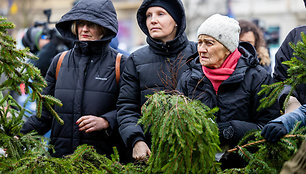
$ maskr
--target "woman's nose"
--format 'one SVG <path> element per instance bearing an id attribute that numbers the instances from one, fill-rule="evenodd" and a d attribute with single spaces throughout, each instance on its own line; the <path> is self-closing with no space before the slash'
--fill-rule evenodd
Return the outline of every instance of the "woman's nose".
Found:
<path id="1" fill-rule="evenodd" d="M 83 31 L 88 31 L 88 25 L 86 23 L 82 28 Z"/>
<path id="2" fill-rule="evenodd" d="M 151 23 L 157 23 L 157 19 L 156 15 L 152 15 L 151 19 Z"/>
<path id="3" fill-rule="evenodd" d="M 198 52 L 207 52 L 207 50 L 206 46 L 203 45 L 198 47 Z"/>

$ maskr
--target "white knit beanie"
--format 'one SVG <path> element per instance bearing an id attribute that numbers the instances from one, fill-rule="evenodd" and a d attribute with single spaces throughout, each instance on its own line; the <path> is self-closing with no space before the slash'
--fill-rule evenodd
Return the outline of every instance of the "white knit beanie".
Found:
<path id="1" fill-rule="evenodd" d="M 238 47 L 239 41 L 240 27 L 238 21 L 232 18 L 218 14 L 214 14 L 207 19 L 202 23 L 198 29 L 197 33 L 197 37 L 198 36 L 202 34 L 208 35 L 212 37 L 224 45 L 230 52 L 234 52 L 237 47 Z"/>

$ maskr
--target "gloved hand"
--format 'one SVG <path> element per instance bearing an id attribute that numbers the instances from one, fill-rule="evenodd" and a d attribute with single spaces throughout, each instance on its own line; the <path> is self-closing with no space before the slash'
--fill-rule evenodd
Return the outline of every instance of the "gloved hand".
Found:
<path id="1" fill-rule="evenodd" d="M 233 141 L 231 141 L 234 136 L 235 131 L 234 130 L 234 129 L 230 123 L 231 122 L 218 122 L 220 123 L 216 123 L 218 124 L 219 132 L 219 136 L 220 142 L 222 145 L 231 143 Z"/>
<path id="2" fill-rule="evenodd" d="M 267 124 L 266 124 L 263 129 L 261 133 L 261 134 L 267 141 L 271 142 L 275 142 L 279 140 L 281 138 L 288 133 L 284 125 L 280 122 L 272 122 Z"/>
<path id="3" fill-rule="evenodd" d="M 227 144 L 231 146 L 235 146 L 243 137 L 246 133 L 252 130 L 256 130 L 258 129 L 256 124 L 255 123 L 237 120 L 230 120 L 232 121 L 224 122 L 220 122 L 216 124 L 218 124 L 220 141 L 221 144 Z"/>

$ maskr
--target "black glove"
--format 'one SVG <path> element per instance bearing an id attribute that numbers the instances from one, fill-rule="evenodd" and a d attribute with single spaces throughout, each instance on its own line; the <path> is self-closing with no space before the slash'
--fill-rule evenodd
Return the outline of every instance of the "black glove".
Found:
<path id="1" fill-rule="evenodd" d="M 232 145 L 235 132 L 234 128 L 233 127 L 230 122 L 220 122 L 219 124 L 218 122 L 219 134 L 220 143 L 224 145 L 225 144 L 230 144 Z M 236 140 L 235 143 L 237 142 Z"/>
<path id="2" fill-rule="evenodd" d="M 228 122 L 220 122 L 218 123 L 220 142 L 222 144 L 227 144 L 231 146 L 235 146 L 243 137 L 246 133 L 252 130 L 256 130 L 257 129 L 257 125 L 254 123 L 244 121 L 236 120 L 232 120 Z"/>
<path id="3" fill-rule="evenodd" d="M 279 140 L 281 138 L 288 133 L 285 127 L 281 122 L 279 123 L 272 122 L 265 125 L 261 133 L 261 134 L 267 141 L 271 142 L 275 142 Z"/>

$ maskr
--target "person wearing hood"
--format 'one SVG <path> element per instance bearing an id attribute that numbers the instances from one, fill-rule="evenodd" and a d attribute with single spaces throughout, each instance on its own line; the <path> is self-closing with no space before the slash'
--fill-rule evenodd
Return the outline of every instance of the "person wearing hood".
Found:
<path id="1" fill-rule="evenodd" d="M 218 14 L 214 14 L 201 24 L 197 31 L 198 41 L 198 53 L 194 56 L 198 56 L 189 65 L 190 67 L 182 76 L 178 84 L 177 90 L 190 98 L 199 100 L 210 108 L 218 107 L 219 111 L 215 115 L 219 130 L 220 145 L 223 150 L 234 147 L 248 131 L 262 129 L 266 123 L 280 115 L 279 105 L 275 104 L 268 108 L 257 111 L 260 101 L 264 96 L 258 96 L 258 92 L 262 89 L 261 85 L 267 85 L 272 83 L 272 78 L 268 72 L 259 64 L 254 47 L 249 42 L 241 42 L 239 45 L 239 37 L 240 29 L 238 21 L 232 18 Z M 242 167 L 234 159 L 224 161 L 221 159 L 223 168 Z"/>
<path id="2" fill-rule="evenodd" d="M 141 115 L 141 107 L 147 99 L 145 96 L 161 90 L 175 90 L 177 81 L 183 72 L 187 67 L 186 62 L 188 57 L 196 52 L 196 43 L 189 41 L 185 33 L 186 23 L 186 19 L 183 5 L 180 0 L 144 0 L 139 8 L 137 12 L 137 17 L 138 25 L 147 37 L 146 41 L 149 44 L 131 53 L 127 61 L 125 70 L 122 75 L 122 80 L 120 86 L 120 92 L 117 104 L 117 114 L 120 134 L 125 144 L 131 152 L 134 159 L 143 159 L 150 154 L 150 146 L 151 142 L 149 133 L 145 135 L 142 126 L 137 123 Z"/>
<path id="3" fill-rule="evenodd" d="M 119 86 L 116 81 L 115 63 L 118 52 L 109 46 L 110 40 L 116 36 L 118 29 L 118 24 L 115 9 L 111 1 L 107 0 L 80 0 L 71 10 L 64 15 L 56 25 L 56 27 L 63 37 L 74 41 L 74 47 L 67 52 L 61 64 L 58 75 L 56 73 L 58 62 L 61 54 L 55 56 L 46 74 L 47 87 L 43 91 L 43 95 L 50 95 L 62 101 L 63 107 L 55 106 L 55 110 L 64 122 L 63 126 L 53 118 L 48 110 L 44 107 L 41 117 L 31 116 L 23 126 L 21 132 L 26 133 L 34 130 L 41 134 L 45 133 L 51 129 L 51 137 L 50 144 L 54 145 L 55 152 L 50 152 L 53 157 L 61 157 L 73 153 L 78 146 L 84 144 L 92 145 L 98 153 L 110 156 L 113 152 L 112 147 L 121 139 L 117 130 L 116 109 L 116 104 L 119 91 Z M 125 63 L 126 57 L 122 57 L 120 65 L 122 71 Z"/>

